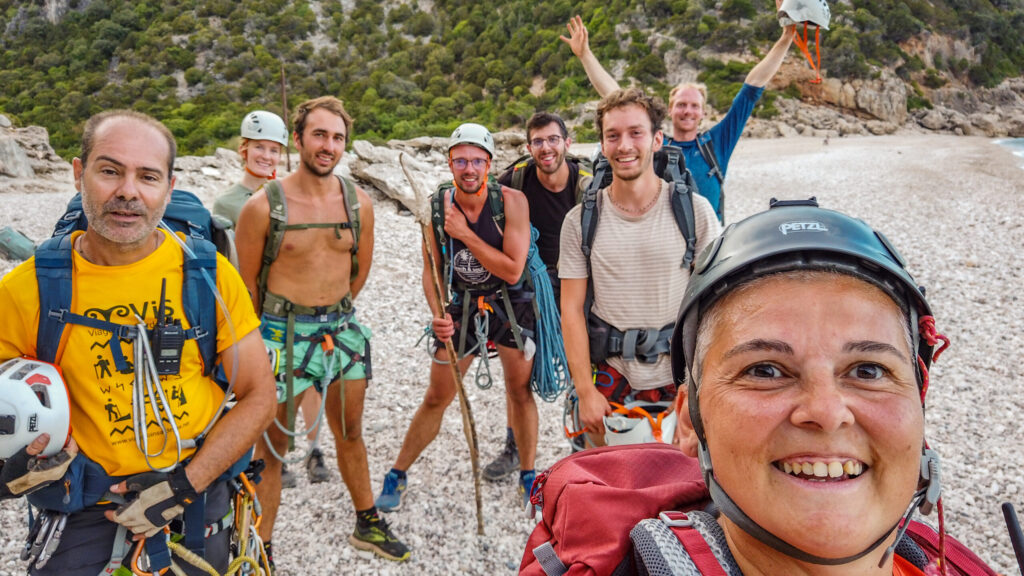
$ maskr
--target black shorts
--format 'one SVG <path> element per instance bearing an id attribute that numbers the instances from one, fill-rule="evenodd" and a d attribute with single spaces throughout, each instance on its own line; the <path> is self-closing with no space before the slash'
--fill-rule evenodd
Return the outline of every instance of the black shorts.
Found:
<path id="1" fill-rule="evenodd" d="M 453 302 L 447 307 L 447 311 L 454 321 L 455 332 L 451 339 L 460 358 L 468 355 L 478 355 L 475 321 L 477 306 L 476 302 L 470 303 L 469 320 L 466 327 L 464 344 L 460 348 L 460 339 L 463 333 L 462 319 L 463 313 L 463 304 Z M 500 297 L 489 303 L 495 311 L 487 313 L 487 339 L 498 345 L 513 348 L 517 346 L 511 325 L 507 318 L 505 306 Z M 521 331 L 521 338 L 525 342 L 526 338 L 535 338 L 535 328 L 536 322 L 533 299 L 517 299 L 513 296 L 512 308 L 515 320 Z M 435 351 L 445 346 L 435 338 L 434 343 Z"/>

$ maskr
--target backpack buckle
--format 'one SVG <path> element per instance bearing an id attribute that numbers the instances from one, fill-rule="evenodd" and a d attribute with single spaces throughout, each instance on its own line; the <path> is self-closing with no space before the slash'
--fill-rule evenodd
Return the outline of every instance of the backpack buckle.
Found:
<path id="1" fill-rule="evenodd" d="M 664 511 L 659 514 L 659 519 L 663 521 L 668 527 L 682 527 L 686 528 L 693 527 L 693 522 L 686 513 L 675 511 Z"/>

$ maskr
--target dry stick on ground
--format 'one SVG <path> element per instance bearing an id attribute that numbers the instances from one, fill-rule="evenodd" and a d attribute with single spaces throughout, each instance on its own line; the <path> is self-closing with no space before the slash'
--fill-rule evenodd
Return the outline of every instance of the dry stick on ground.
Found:
<path id="1" fill-rule="evenodd" d="M 444 343 L 449 365 L 457 390 L 462 417 L 463 429 L 469 448 L 474 485 L 478 535 L 484 535 L 484 528 L 482 508 L 482 496 L 479 469 L 479 459 L 475 423 L 458 364 L 458 358 L 451 339 Z M 429 196 L 422 193 L 405 163 L 405 156 L 403 152 L 399 157 L 402 169 L 413 190 L 417 208 L 415 216 L 421 227 L 422 238 L 427 257 L 432 280 L 434 301 L 437 308 L 443 315 L 448 307 L 437 271 L 433 247 L 430 237 L 430 221 Z"/>

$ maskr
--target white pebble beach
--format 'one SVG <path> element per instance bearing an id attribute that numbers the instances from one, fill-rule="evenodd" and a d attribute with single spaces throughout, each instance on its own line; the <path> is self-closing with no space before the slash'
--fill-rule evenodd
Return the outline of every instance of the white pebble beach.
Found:
<path id="1" fill-rule="evenodd" d="M 730 163 L 726 191 L 727 221 L 735 221 L 767 207 L 769 198 L 789 199 L 816 196 L 820 204 L 861 218 L 885 234 L 902 253 L 917 281 L 925 286 L 939 329 L 954 345 L 933 365 L 926 416 L 928 441 L 942 456 L 946 529 L 1004 574 L 1018 571 L 999 507 L 1006 500 L 1024 514 L 1024 461 L 1013 455 L 1024 446 L 1024 371 L 1019 364 L 1024 342 L 1024 160 L 988 138 L 906 135 L 879 137 L 742 140 Z M 294 465 L 300 485 L 285 491 L 273 541 L 278 574 L 509 574 L 517 571 L 533 522 L 523 513 L 513 477 L 499 483 L 483 482 L 485 535 L 477 537 L 471 472 L 456 401 L 448 410 L 441 433 L 410 471 L 409 492 L 402 510 L 385 515 L 397 534 L 412 548 L 411 560 L 399 565 L 356 551 L 346 542 L 354 523 L 354 509 L 335 466 L 331 483 L 308 485 L 302 465 Z M 424 346 L 414 347 L 429 317 L 421 287 L 420 230 L 411 216 L 377 193 L 375 257 L 368 284 L 356 303 L 359 318 L 373 329 L 373 381 L 368 389 L 363 432 L 369 452 L 370 474 L 375 493 L 398 452 L 405 431 L 426 387 L 429 360 Z M 10 224 L 36 241 L 48 235 L 74 190 L 28 193 L 5 190 L 0 180 L 0 228 Z M 473 383 L 474 366 L 465 383 L 477 422 L 482 467 L 500 451 L 504 440 L 505 412 L 499 367 L 492 390 L 478 390 Z M 20 500 L 0 502 L 0 576 L 25 573 L 25 565 L 18 558 L 26 533 L 26 504 Z M 539 403 L 541 421 L 537 465 L 540 471 L 570 453 L 562 432 L 562 402 Z M 0 260 L 0 273 L 7 273 L 16 263 Z M 210 207 L 214 198 L 206 192 L 200 196 Z M 324 444 L 332 460 L 335 452 L 329 440 Z"/>

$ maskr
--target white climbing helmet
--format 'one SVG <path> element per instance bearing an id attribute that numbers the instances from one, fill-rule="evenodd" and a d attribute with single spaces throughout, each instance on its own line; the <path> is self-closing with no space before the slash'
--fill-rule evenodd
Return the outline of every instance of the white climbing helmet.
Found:
<path id="1" fill-rule="evenodd" d="M 605 441 L 608 446 L 658 442 L 672 444 L 677 418 L 676 412 L 672 410 L 672 401 L 662 402 L 632 402 L 624 405 L 612 404 L 615 408 L 611 414 L 604 417 L 605 433 Z"/>
<path id="2" fill-rule="evenodd" d="M 783 0 L 777 14 L 778 19 L 782 27 L 805 23 L 814 24 L 825 30 L 829 30 L 830 10 L 826 0 Z"/>
<path id="3" fill-rule="evenodd" d="M 492 136 L 488 129 L 480 124 L 472 123 L 464 123 L 454 130 L 451 136 L 447 151 L 450 153 L 451 149 L 461 144 L 469 144 L 480 148 L 484 150 L 493 158 L 495 154 L 494 141 Z"/>
<path id="4" fill-rule="evenodd" d="M 241 125 L 240 133 L 241 137 L 254 140 L 267 140 L 276 142 L 283 146 L 288 146 L 288 132 L 284 122 L 278 115 L 267 111 L 258 110 L 246 114 Z"/>
<path id="5" fill-rule="evenodd" d="M 10 458 L 37 438 L 42 433 L 48 433 L 51 438 L 41 455 L 51 456 L 61 451 L 70 436 L 70 405 L 67 387 L 58 368 L 51 364 L 31 358 L 22 357 L 10 360 L 0 365 L 0 459 Z"/>

